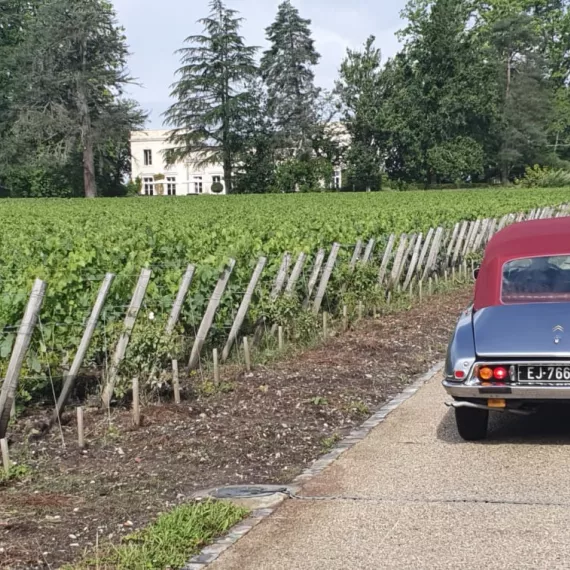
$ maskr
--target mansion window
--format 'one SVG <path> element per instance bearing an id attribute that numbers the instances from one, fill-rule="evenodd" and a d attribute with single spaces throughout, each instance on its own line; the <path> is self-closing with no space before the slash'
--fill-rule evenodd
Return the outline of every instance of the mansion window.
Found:
<path id="1" fill-rule="evenodd" d="M 167 178 L 166 176 L 166 185 L 167 195 L 171 196 L 175 196 L 176 194 L 176 177 L 172 176 L 168 176 Z"/>
<path id="2" fill-rule="evenodd" d="M 194 181 L 195 193 L 200 194 L 204 193 L 203 192 L 203 183 L 202 176 L 194 176 Z"/>
<path id="3" fill-rule="evenodd" d="M 144 177 L 143 180 L 143 189 L 144 195 L 148 195 L 153 196 L 154 194 L 154 178 L 152 177 Z"/>
<path id="4" fill-rule="evenodd" d="M 148 149 L 145 149 L 144 152 L 144 165 L 147 166 L 151 166 L 152 164 L 152 150 Z"/>

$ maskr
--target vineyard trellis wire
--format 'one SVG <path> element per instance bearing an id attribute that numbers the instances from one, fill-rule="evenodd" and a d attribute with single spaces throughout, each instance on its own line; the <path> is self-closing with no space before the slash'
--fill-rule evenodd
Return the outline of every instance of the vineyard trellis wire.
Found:
<path id="1" fill-rule="evenodd" d="M 300 251 L 294 261 L 290 252 L 283 253 L 275 274 L 267 271 L 270 259 L 263 257 L 256 259 L 245 290 L 235 275 L 236 262 L 232 258 L 226 262 L 209 299 L 199 300 L 189 294 L 197 265 L 180 263 L 181 276 L 175 300 L 170 306 L 160 299 L 148 301 L 145 296 L 148 288 L 159 286 L 151 279 L 157 266 L 142 268 L 140 274 L 120 277 L 133 280 L 134 292 L 129 304 L 110 295 L 115 276 L 109 273 L 103 276 L 91 313 L 82 320 L 71 314 L 64 322 L 53 322 L 39 315 L 48 283 L 36 279 L 23 320 L 0 331 L 0 363 L 6 362 L 0 397 L 0 438 L 5 437 L 19 382 L 23 379 L 43 378 L 48 370 L 50 383 L 56 380 L 61 386 L 51 423 L 58 420 L 80 374 L 97 377 L 100 384 L 100 401 L 108 408 L 117 395 L 116 380 L 146 374 L 151 381 L 171 370 L 173 362 L 188 361 L 182 372 L 189 376 L 200 367 L 205 345 L 221 348 L 221 361 L 226 362 L 239 343 L 238 338 L 253 335 L 254 344 L 260 342 L 261 337 L 272 337 L 292 314 L 316 319 L 325 304 L 326 314 L 346 317 L 343 307 L 347 296 L 373 294 L 370 305 L 378 304 L 378 299 L 388 300 L 399 291 L 421 290 L 426 280 L 465 266 L 465 261 L 479 255 L 490 238 L 505 226 L 522 220 L 567 216 L 569 204 L 504 215 L 501 219 L 490 218 L 459 222 L 449 227 L 439 226 L 426 232 L 377 237 L 351 245 L 333 243 L 328 251 L 322 248 L 310 255 Z M 82 330 L 77 347 L 66 347 L 64 358 L 47 347 L 49 340 L 55 345 L 56 332 L 64 327 Z M 6 293 L 21 300 L 26 294 L 22 291 Z M 97 280 L 91 275 L 89 282 L 96 284 Z M 41 354 L 46 362 L 36 362 Z M 362 297 L 359 303 L 359 314 L 362 310 Z M 196 310 L 205 305 L 205 312 Z M 114 355 L 109 362 L 110 349 Z"/>

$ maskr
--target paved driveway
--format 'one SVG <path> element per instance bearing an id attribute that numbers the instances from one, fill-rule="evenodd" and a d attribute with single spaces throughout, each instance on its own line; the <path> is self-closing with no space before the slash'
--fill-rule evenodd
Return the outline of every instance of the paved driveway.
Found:
<path id="1" fill-rule="evenodd" d="M 211 565 L 212 570 L 374 569 L 393 568 L 417 569 L 570 568 L 570 409 L 553 409 L 532 417 L 493 415 L 489 441 L 482 443 L 465 443 L 456 435 L 453 412 L 443 405 L 446 398 L 438 374 L 394 412 L 363 441 L 344 454 L 327 470 L 304 487 L 305 500 L 289 500 Z"/>

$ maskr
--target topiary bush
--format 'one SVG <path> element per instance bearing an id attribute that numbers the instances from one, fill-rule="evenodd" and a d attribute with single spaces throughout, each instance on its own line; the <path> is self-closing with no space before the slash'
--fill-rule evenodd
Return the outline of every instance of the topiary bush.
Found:
<path id="1" fill-rule="evenodd" d="M 219 194 L 223 192 L 224 188 L 223 184 L 220 182 L 214 182 L 211 186 L 211 191 L 216 194 Z"/>

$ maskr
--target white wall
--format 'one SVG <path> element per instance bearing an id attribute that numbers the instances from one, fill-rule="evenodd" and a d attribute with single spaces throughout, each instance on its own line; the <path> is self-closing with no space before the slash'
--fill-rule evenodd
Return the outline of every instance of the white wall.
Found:
<path id="1" fill-rule="evenodd" d="M 174 188 L 174 195 L 203 194 L 213 194 L 210 188 L 216 179 L 224 185 L 223 168 L 221 164 L 216 164 L 205 167 L 198 167 L 195 160 L 189 159 L 166 168 L 163 153 L 166 149 L 172 147 L 166 141 L 169 131 L 165 130 L 146 130 L 131 132 L 132 179 L 136 180 L 139 176 L 142 181 L 141 195 L 147 194 L 158 195 L 157 185 L 162 185 L 164 195 L 169 194 L 169 188 Z M 330 133 L 344 146 L 349 146 L 349 138 L 343 126 L 338 123 L 333 123 L 329 125 Z M 335 169 L 334 185 L 340 185 L 340 167 Z M 145 164 L 145 151 L 150 151 L 152 164 Z M 164 176 L 164 180 L 153 180 L 160 175 Z M 226 194 L 225 184 L 222 194 Z"/>
<path id="2" fill-rule="evenodd" d="M 131 132 L 132 179 L 136 180 L 139 176 L 143 182 L 142 194 L 152 191 L 153 195 L 157 195 L 156 184 L 163 184 L 163 194 L 167 195 L 169 187 L 174 190 L 175 195 L 201 194 L 212 194 L 211 189 L 212 183 L 218 178 L 223 183 L 223 169 L 221 164 L 210 165 L 206 167 L 198 167 L 195 162 L 190 159 L 176 164 L 167 168 L 164 160 L 163 151 L 171 146 L 165 142 L 169 131 L 161 130 L 148 130 Z M 145 151 L 150 151 L 152 164 L 145 164 Z M 151 182 L 157 175 L 164 175 L 164 180 L 158 180 Z M 168 181 L 169 177 L 175 180 Z M 200 182 L 202 191 L 200 192 Z"/>

